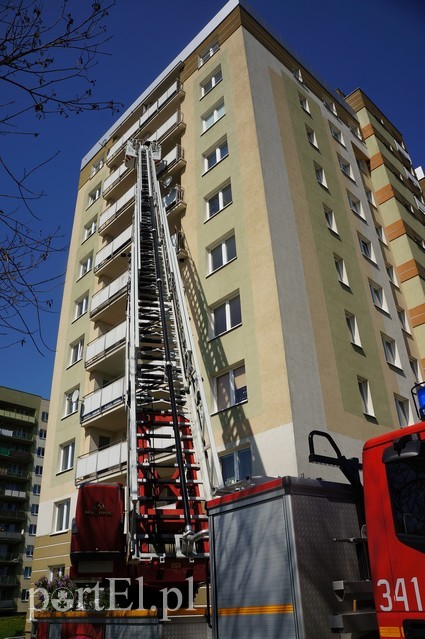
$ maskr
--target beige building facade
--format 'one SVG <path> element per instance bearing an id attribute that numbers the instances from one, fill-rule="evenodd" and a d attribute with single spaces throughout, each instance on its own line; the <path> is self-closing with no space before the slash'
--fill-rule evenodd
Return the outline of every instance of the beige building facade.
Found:
<path id="1" fill-rule="evenodd" d="M 360 455 L 364 440 L 417 420 L 409 391 L 422 377 L 424 358 L 424 322 L 423 257 L 406 228 L 423 240 L 424 202 L 400 134 L 390 125 L 383 137 L 393 136 L 404 152 L 392 162 L 409 173 L 399 188 L 414 210 L 404 213 L 395 194 L 386 200 L 383 193 L 393 179 L 385 159 L 378 164 L 379 142 L 369 126 L 375 115 L 368 98 L 357 91 L 346 99 L 328 90 L 236 1 L 231 0 L 125 113 L 83 160 L 67 271 L 54 372 L 33 578 L 70 570 L 69 545 L 78 485 L 85 481 L 124 481 L 127 461 L 125 399 L 126 300 L 136 174 L 123 163 L 127 139 L 159 140 L 163 151 L 158 170 L 170 227 L 179 256 L 187 304 L 200 360 L 215 437 L 226 484 L 249 475 L 318 475 L 308 461 L 308 434 L 313 428 L 331 432 L 346 456 Z"/>

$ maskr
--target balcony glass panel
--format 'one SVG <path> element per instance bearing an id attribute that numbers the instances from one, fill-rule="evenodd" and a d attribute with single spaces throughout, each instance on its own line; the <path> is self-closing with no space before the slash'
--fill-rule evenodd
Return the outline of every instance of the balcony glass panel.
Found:
<path id="1" fill-rule="evenodd" d="M 105 195 L 110 188 L 121 179 L 122 176 L 129 171 L 129 167 L 127 167 L 124 163 L 119 166 L 119 168 L 109 175 L 105 180 L 103 186 L 103 195 Z"/>
<path id="2" fill-rule="evenodd" d="M 86 365 L 91 361 L 105 356 L 108 351 L 112 349 L 125 340 L 126 336 L 126 322 L 123 322 L 87 345 L 86 354 Z"/>
<path id="3" fill-rule="evenodd" d="M 98 450 L 92 452 L 82 456 L 77 459 L 76 474 L 76 481 L 81 481 L 89 477 L 96 477 L 101 474 L 103 475 L 118 471 L 127 461 L 128 451 L 127 442 L 124 441 L 117 444 Z"/>
<path id="4" fill-rule="evenodd" d="M 107 303 L 116 295 L 122 292 L 126 289 L 128 278 L 128 273 L 126 272 L 120 276 L 108 285 L 93 295 L 91 303 L 91 313 L 98 309 L 103 305 Z"/>
<path id="5" fill-rule="evenodd" d="M 99 219 L 99 230 L 101 230 L 103 226 L 113 219 L 118 216 L 123 208 L 134 198 L 135 194 L 135 186 L 133 186 L 122 196 L 102 213 Z"/>
<path id="6" fill-rule="evenodd" d="M 119 378 L 119 379 L 100 389 L 84 397 L 81 413 L 81 422 L 107 410 L 113 406 L 122 402 L 124 398 L 124 378 Z"/>
<path id="7" fill-rule="evenodd" d="M 94 268 L 95 271 L 106 261 L 114 256 L 118 252 L 122 249 L 124 245 L 128 243 L 131 240 L 132 228 L 131 226 L 124 231 L 119 235 L 111 242 L 98 251 L 95 257 Z"/>
<path id="8" fill-rule="evenodd" d="M 168 194 L 163 197 L 163 205 L 168 212 L 171 208 L 175 206 L 183 200 L 183 189 L 180 185 L 176 185 Z"/>

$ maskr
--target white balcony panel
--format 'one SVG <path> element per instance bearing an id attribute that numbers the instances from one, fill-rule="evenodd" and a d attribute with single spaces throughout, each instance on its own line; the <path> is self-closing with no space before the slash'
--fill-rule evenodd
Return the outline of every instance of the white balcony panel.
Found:
<path id="1" fill-rule="evenodd" d="M 125 379 L 123 377 L 92 393 L 84 397 L 81 414 L 82 421 L 96 414 L 99 414 L 117 404 L 122 402 L 124 398 L 124 385 Z"/>
<path id="2" fill-rule="evenodd" d="M 105 180 L 103 186 L 103 195 L 115 184 L 120 180 L 123 175 L 129 171 L 129 167 L 122 163 L 119 168 L 110 174 Z"/>
<path id="3" fill-rule="evenodd" d="M 135 186 L 133 186 L 122 196 L 102 213 L 99 219 L 99 228 L 101 228 L 109 221 L 118 215 L 123 208 L 134 198 L 135 194 Z"/>
<path id="4" fill-rule="evenodd" d="M 122 249 L 124 245 L 128 243 L 131 240 L 132 228 L 131 226 L 126 229 L 111 242 L 98 251 L 95 257 L 94 268 L 96 270 L 103 263 L 114 256 L 118 252 Z"/>
<path id="5" fill-rule="evenodd" d="M 125 340 L 126 336 L 126 322 L 123 322 L 91 342 L 87 345 L 86 354 L 86 363 L 90 361 L 104 356 L 117 345 Z"/>
<path id="6" fill-rule="evenodd" d="M 123 136 L 121 136 L 109 150 L 107 154 L 107 160 L 111 159 L 123 146 L 126 142 L 128 140 L 136 133 L 139 128 L 139 120 L 137 120 L 127 131 Z"/>
<path id="7" fill-rule="evenodd" d="M 415 203 L 418 209 L 424 214 L 425 214 L 425 206 L 415 195 Z"/>
<path id="8" fill-rule="evenodd" d="M 102 475 L 115 472 L 124 466 L 127 462 L 128 449 L 126 440 L 117 444 L 87 454 L 77 459 L 76 470 L 76 482 L 81 481 L 89 477 L 96 477 L 101 474 Z"/>
<path id="9" fill-rule="evenodd" d="M 395 145 L 398 151 L 410 162 L 411 162 L 411 159 L 409 154 L 394 138 Z"/>
<path id="10" fill-rule="evenodd" d="M 163 205 L 167 211 L 183 200 L 183 189 L 180 185 L 176 185 L 168 194 L 163 197 Z"/>
<path id="11" fill-rule="evenodd" d="M 91 311 L 92 313 L 98 308 L 109 301 L 117 294 L 126 289 L 128 278 L 128 272 L 125 272 L 112 282 L 108 285 L 93 295 L 91 302 Z"/>
<path id="12" fill-rule="evenodd" d="M 4 491 L 0 493 L 1 494 L 7 497 L 12 497 L 20 499 L 22 499 L 26 498 L 26 493 L 27 492 L 18 490 L 10 489 L 4 489 Z"/>
<path id="13" fill-rule="evenodd" d="M 406 167 L 403 167 L 407 178 L 419 189 L 420 189 L 420 185 L 418 180 L 408 171 Z"/>
<path id="14" fill-rule="evenodd" d="M 183 118 L 181 111 L 176 111 L 173 115 L 148 138 L 149 141 L 156 141 L 160 140 L 175 127 L 182 122 Z"/>

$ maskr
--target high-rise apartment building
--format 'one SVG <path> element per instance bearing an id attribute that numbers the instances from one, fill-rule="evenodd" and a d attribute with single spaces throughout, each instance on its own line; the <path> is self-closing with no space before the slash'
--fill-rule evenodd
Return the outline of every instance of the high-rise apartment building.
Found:
<path id="1" fill-rule="evenodd" d="M 128 273 L 135 194 L 135 171 L 124 164 L 126 142 L 132 138 L 160 142 L 163 156 L 157 168 L 170 227 L 179 256 L 183 281 L 225 482 L 230 483 L 247 475 L 318 475 L 308 462 L 307 435 L 312 428 L 331 431 L 347 456 L 359 456 L 364 439 L 416 421 L 410 390 L 423 373 L 424 354 L 423 223 L 425 204 L 400 133 L 360 90 L 345 98 L 330 91 L 248 12 L 240 1 L 231 0 L 141 95 L 83 159 L 66 278 L 50 406 L 50 416 L 33 578 L 69 569 L 69 545 L 78 485 L 88 480 L 124 482 L 127 462 L 125 397 L 126 309 Z"/>
<path id="2" fill-rule="evenodd" d="M 0 614 L 26 613 L 32 574 L 32 565 L 37 527 L 41 482 L 43 467 L 49 405 L 49 401 L 38 396 L 0 386 Z"/>

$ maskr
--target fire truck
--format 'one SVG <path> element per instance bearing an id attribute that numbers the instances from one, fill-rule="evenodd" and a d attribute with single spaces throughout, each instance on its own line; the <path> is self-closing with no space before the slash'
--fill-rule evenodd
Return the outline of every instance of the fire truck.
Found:
<path id="1" fill-rule="evenodd" d="M 71 578 L 78 587 L 71 609 L 67 604 L 65 586 L 49 601 L 46 593 L 32 615 L 36 639 L 146 639 L 173 638 L 258 639 L 323 639 L 337 635 L 354 639 L 401 637 L 412 639 L 425 636 L 425 563 L 425 427 L 423 423 L 366 442 L 362 461 L 345 458 L 329 434 L 313 430 L 309 439 L 310 461 L 339 467 L 346 479 L 341 483 L 292 477 L 252 478 L 224 488 L 177 262 L 185 248 L 170 234 L 159 182 L 162 168 L 160 146 L 133 140 L 127 144 L 126 163 L 136 167 L 137 179 L 128 283 L 126 376 L 128 433 L 127 484 L 84 483 L 79 489 L 71 542 Z M 91 607 L 85 606 L 85 593 L 92 593 Z M 100 591 L 108 598 L 108 605 L 101 604 Z M 425 389 L 416 389 L 422 400 Z M 364 489 L 359 471 L 363 470 Z"/>

